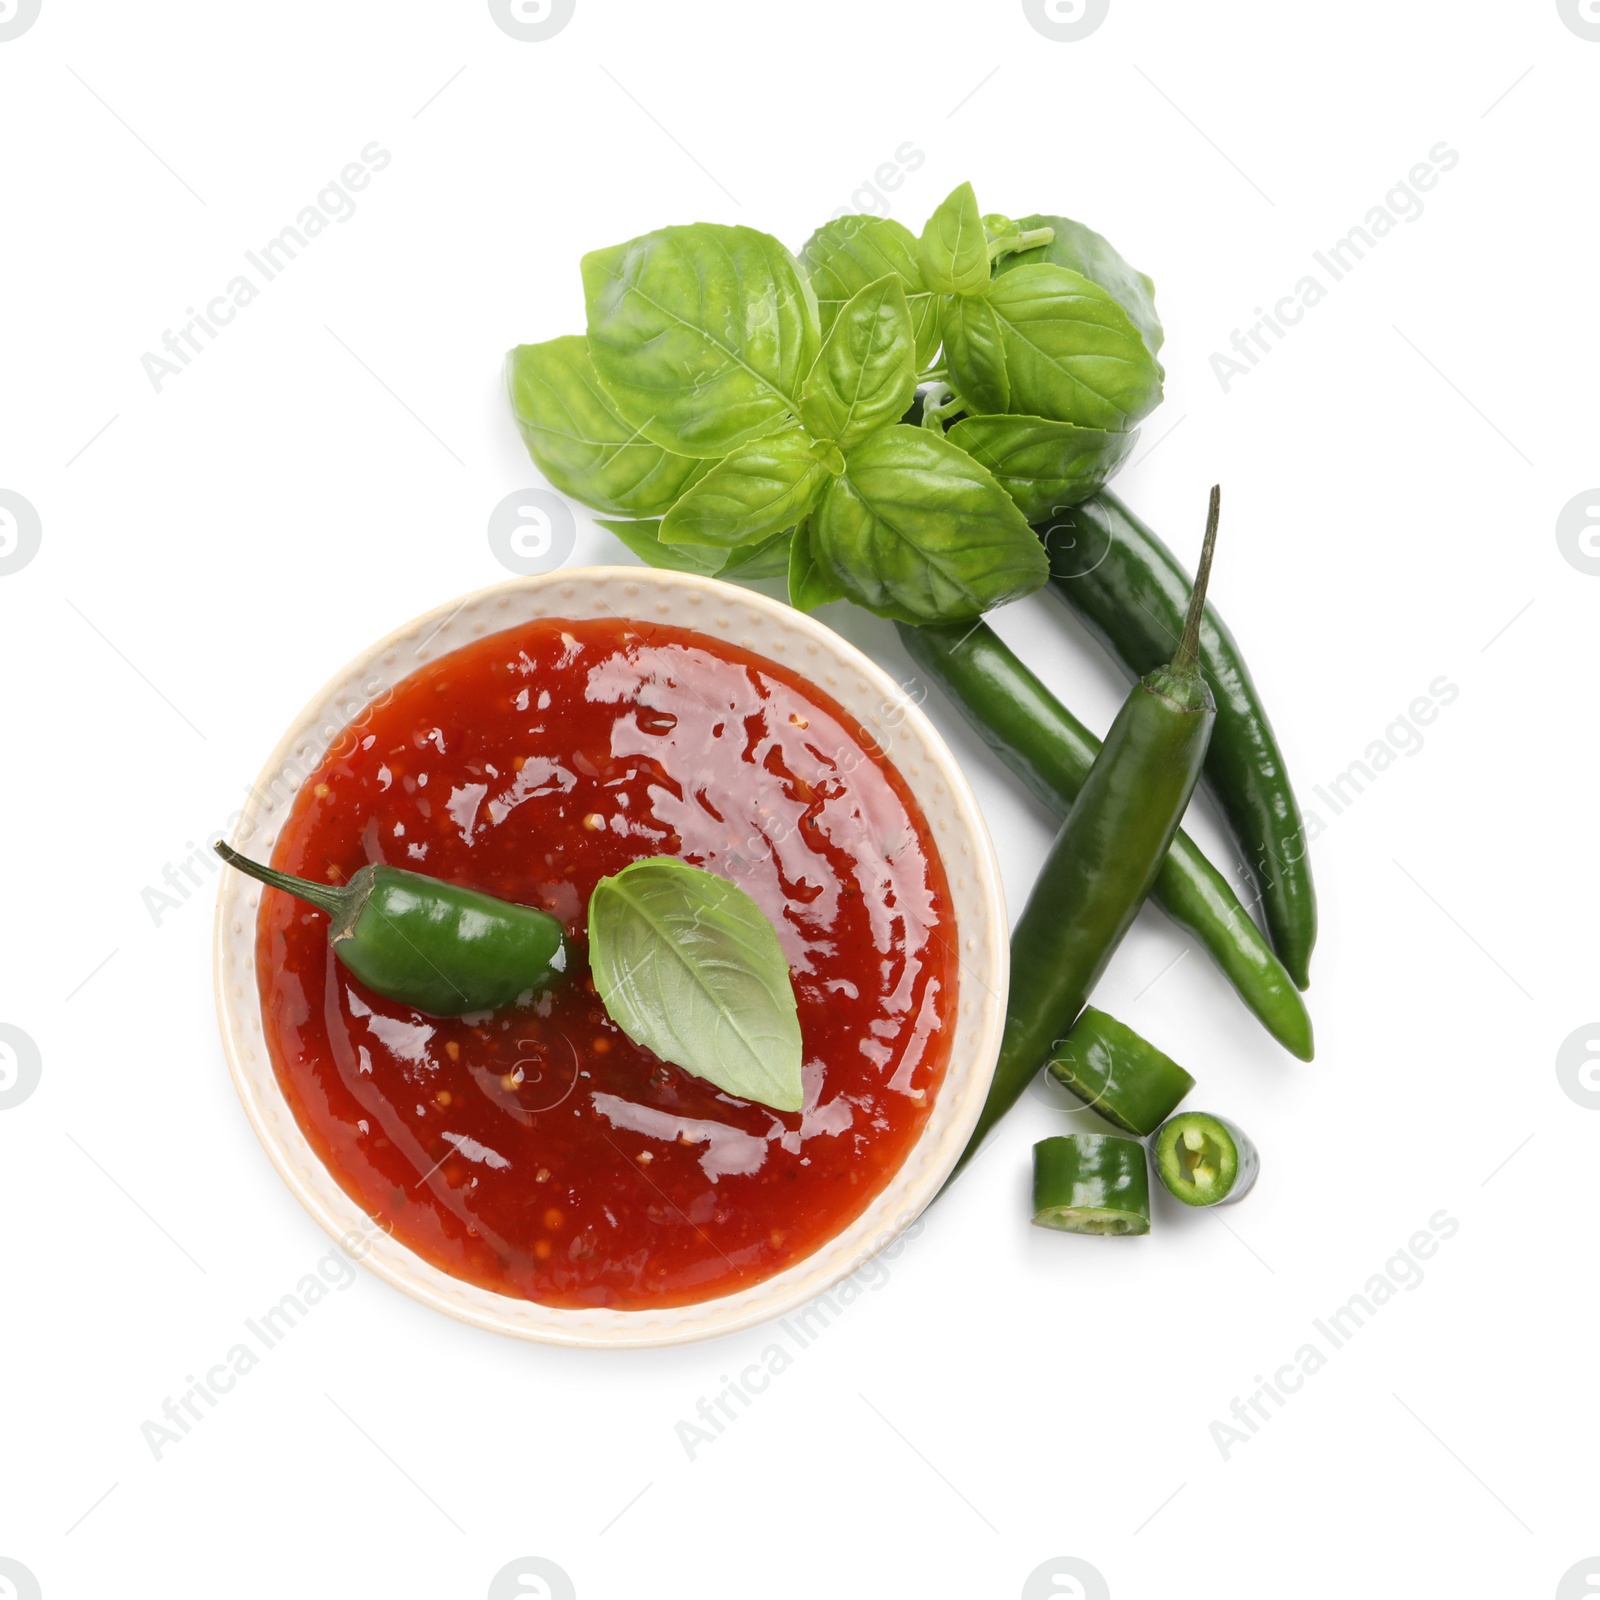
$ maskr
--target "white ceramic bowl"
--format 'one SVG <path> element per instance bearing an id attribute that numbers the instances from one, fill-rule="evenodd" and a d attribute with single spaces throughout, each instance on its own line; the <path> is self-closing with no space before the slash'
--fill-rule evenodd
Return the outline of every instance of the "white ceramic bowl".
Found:
<path id="1" fill-rule="evenodd" d="M 691 1341 L 742 1329 L 800 1306 L 854 1271 L 910 1224 L 937 1192 L 968 1139 L 990 1083 L 999 1047 L 1008 972 L 1008 925 L 993 848 L 973 794 L 941 737 L 901 687 L 850 643 L 808 616 L 758 594 L 708 579 L 647 568 L 588 568 L 512 580 L 439 607 L 362 652 L 311 701 L 273 751 L 236 830 L 235 845 L 267 860 L 296 791 L 363 706 L 420 666 L 478 637 L 542 617 L 672 622 L 754 651 L 804 676 L 842 705 L 881 743 L 925 814 L 950 884 L 960 952 L 959 1011 L 945 1076 L 929 1119 L 896 1176 L 858 1219 L 811 1255 L 753 1287 L 692 1305 L 648 1311 L 558 1308 L 502 1295 L 453 1278 L 386 1234 L 346 1195 L 310 1148 L 279 1087 L 264 1040 L 255 961 L 255 927 L 261 889 L 240 873 L 224 871 L 215 924 L 215 980 L 221 1030 L 235 1084 L 254 1129 L 285 1182 L 322 1227 L 385 1280 L 425 1303 L 477 1326 L 517 1337 L 573 1346 L 638 1347 Z"/>

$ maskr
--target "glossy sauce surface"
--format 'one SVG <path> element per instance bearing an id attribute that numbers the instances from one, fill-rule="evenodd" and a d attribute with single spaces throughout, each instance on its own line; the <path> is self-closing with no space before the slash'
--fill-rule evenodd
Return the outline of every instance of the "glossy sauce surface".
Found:
<path id="1" fill-rule="evenodd" d="M 606 621 L 541 621 L 491 635 L 420 669 L 359 717 L 297 794 L 272 859 L 282 870 L 333 883 L 378 860 L 553 911 L 565 924 L 573 956 L 568 981 L 530 1005 L 474 1019 L 432 1018 L 370 993 L 332 958 L 325 915 L 274 890 L 263 890 L 256 949 L 266 1034 L 276 1073 L 302 1130 L 342 1187 L 388 1231 L 441 1270 L 493 1290 L 558 1306 L 667 1307 L 737 1291 L 803 1258 L 840 1231 L 889 1183 L 923 1126 L 944 1072 L 958 995 L 948 890 L 927 826 L 903 780 L 848 714 L 783 666 L 684 628 Z M 672 854 L 739 883 L 775 924 L 791 967 L 804 1043 L 805 1110 L 789 1116 L 731 1097 L 636 1046 L 605 1016 L 588 977 L 584 918 L 593 883 L 638 858 Z"/>

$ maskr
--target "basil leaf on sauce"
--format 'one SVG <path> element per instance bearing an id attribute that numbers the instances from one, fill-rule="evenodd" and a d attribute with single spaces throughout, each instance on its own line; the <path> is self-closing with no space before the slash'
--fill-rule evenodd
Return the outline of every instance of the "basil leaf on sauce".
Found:
<path id="1" fill-rule="evenodd" d="M 596 885 L 588 909 L 591 972 L 606 1012 L 635 1043 L 734 1096 L 790 1113 L 802 1109 L 802 1043 L 789 967 L 772 925 L 748 894 L 722 878 L 669 856 L 639 859 Z"/>

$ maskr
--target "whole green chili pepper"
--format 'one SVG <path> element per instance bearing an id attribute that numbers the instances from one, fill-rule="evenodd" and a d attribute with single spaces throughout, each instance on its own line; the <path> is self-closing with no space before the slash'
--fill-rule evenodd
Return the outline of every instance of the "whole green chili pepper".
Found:
<path id="1" fill-rule="evenodd" d="M 561 921 L 541 909 L 514 904 L 424 875 L 381 864 L 362 866 L 344 886 L 325 885 L 293 876 L 248 859 L 220 841 L 214 846 L 225 861 L 244 873 L 328 913 L 330 946 L 338 958 L 369 990 L 427 1013 L 444 1017 L 492 1011 L 547 987 L 566 971 L 567 954 Z"/>
<path id="2" fill-rule="evenodd" d="M 1063 1231 L 1106 1236 L 1142 1235 L 1150 1231 L 1149 1181 L 1144 1147 L 1139 1141 L 1117 1135 L 1072 1134 L 1047 1138 L 1034 1145 L 1033 1221 L 1036 1225 Z"/>
<path id="3" fill-rule="evenodd" d="M 991 630 L 982 622 L 923 626 L 897 625 L 907 652 L 968 718 L 985 742 L 1041 801 L 1060 816 L 1067 815 L 1102 745 Z M 1196 936 L 1255 1014 L 1278 1041 L 1303 1061 L 1313 1059 L 1312 1022 L 1296 986 L 1225 878 L 1181 829 L 1161 866 L 1150 899 Z"/>
<path id="4" fill-rule="evenodd" d="M 955 1172 L 970 1159 L 989 1130 L 1014 1103 L 1078 1015 L 1154 883 L 1199 776 L 1215 712 L 1213 698 L 1198 665 L 1198 634 L 1220 512 L 1220 491 L 1214 488 L 1190 616 L 1170 665 L 1150 673 L 1136 685 L 1119 712 L 1040 873 L 1012 936 L 1010 986 L 999 1058 L 984 1107 Z"/>
<path id="5" fill-rule="evenodd" d="M 1199 656 L 1217 697 L 1216 731 L 1207 756 L 1206 775 L 1257 880 L 1268 932 L 1285 967 L 1301 989 L 1308 987 L 1310 958 L 1316 935 L 1316 905 L 1301 814 L 1286 773 L 1283 758 L 1253 682 L 1232 635 L 1214 609 L 1207 606 Z M 1037 526 L 1051 557 L 1051 587 L 1082 619 L 1132 675 L 1145 674 L 1167 657 L 1189 602 L 1190 590 L 1184 572 L 1166 545 L 1113 495 L 1103 492 Z"/>
<path id="6" fill-rule="evenodd" d="M 1065 1039 L 1058 1046 L 1047 1066 L 1051 1076 L 1108 1121 L 1127 1132 L 1145 1138 L 1156 1131 L 1194 1085 L 1192 1075 L 1116 1018 L 1087 1005 Z"/>
<path id="7" fill-rule="evenodd" d="M 1236 1202 L 1249 1192 L 1259 1172 L 1259 1157 L 1253 1142 L 1232 1123 L 1204 1112 L 1191 1112 L 1178 1114 L 1162 1125 L 1152 1143 L 1152 1156 L 1164 1187 L 1184 1204 L 1199 1207 Z"/>

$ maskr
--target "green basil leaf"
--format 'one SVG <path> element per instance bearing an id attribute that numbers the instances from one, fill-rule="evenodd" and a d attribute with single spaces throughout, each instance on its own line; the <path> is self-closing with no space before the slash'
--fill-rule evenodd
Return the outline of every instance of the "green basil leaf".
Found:
<path id="1" fill-rule="evenodd" d="M 950 429 L 947 438 L 989 469 L 1030 523 L 1037 523 L 1098 493 L 1122 465 L 1138 437 L 1138 432 L 1105 432 L 1032 416 L 967 416 Z"/>
<path id="2" fill-rule="evenodd" d="M 695 483 L 664 517 L 659 534 L 666 544 L 731 547 L 757 542 L 793 526 L 813 505 L 827 475 L 811 437 L 796 427 L 743 444 Z"/>
<path id="3" fill-rule="evenodd" d="M 1039 588 L 1049 573 L 1044 548 L 1003 488 L 984 467 L 947 439 L 920 428 L 896 425 L 869 436 L 848 455 L 845 474 L 830 481 L 811 520 L 810 539 L 817 561 L 848 597 L 879 615 L 916 624 L 966 619 Z"/>
<path id="4" fill-rule="evenodd" d="M 786 530 L 779 535 L 760 544 L 735 550 L 729 556 L 719 575 L 726 580 L 750 581 L 785 576 L 789 568 L 791 542 L 794 530 Z"/>
<path id="5" fill-rule="evenodd" d="M 799 255 L 817 298 L 822 331 L 826 336 L 846 302 L 860 291 L 890 273 L 900 278 L 906 293 L 915 339 L 918 370 L 928 367 L 939 349 L 942 297 L 931 291 L 923 279 L 917 237 L 896 220 L 865 215 L 850 215 L 830 221 L 812 235 Z"/>
<path id="6" fill-rule="evenodd" d="M 998 246 L 1003 249 L 1013 246 L 1023 231 L 1020 224 L 1002 213 L 982 214 L 981 220 L 991 252 Z"/>
<path id="7" fill-rule="evenodd" d="M 996 410 L 988 398 L 1004 386 L 1007 411 L 1122 432 L 1160 403 L 1163 372 L 1127 315 L 1109 292 L 1079 274 L 1047 263 L 1036 263 L 1002 273 L 993 280 L 985 302 L 994 315 L 1004 372 L 996 370 L 996 350 L 971 339 L 947 346 L 951 383 L 980 410 Z"/>
<path id="8" fill-rule="evenodd" d="M 666 228 L 583 258 L 590 353 L 595 369 L 619 412 L 657 444 L 684 455 L 719 458 L 746 442 L 785 425 L 798 411 L 799 386 L 814 362 L 820 342 L 814 295 L 791 255 L 774 237 L 745 227 L 697 224 Z"/>
<path id="9" fill-rule="evenodd" d="M 727 552 L 708 548 L 682 548 L 664 544 L 660 538 L 660 519 L 628 521 L 597 519 L 599 525 L 612 533 L 630 550 L 650 566 L 703 576 L 716 576 L 721 572 L 728 557 Z"/>
<path id="10" fill-rule="evenodd" d="M 539 344 L 517 346 L 507 357 L 506 380 L 514 417 L 533 461 L 554 487 L 595 509 L 635 517 L 661 515 L 706 468 L 704 461 L 665 450 L 622 417 L 597 378 L 583 336 L 566 336 Z"/>
<path id="11" fill-rule="evenodd" d="M 1030 263 L 1047 262 L 1078 273 L 1111 293 L 1138 329 L 1152 357 L 1159 354 L 1165 334 L 1156 311 L 1154 281 L 1132 267 L 1104 237 L 1084 225 L 1060 216 L 1037 214 L 1020 220 L 1017 226 L 1025 231 L 1047 226 L 1055 231 L 1052 242 L 1000 259 L 995 271 L 1002 273 Z"/>
<path id="12" fill-rule="evenodd" d="M 783 576 L 789 571 L 790 531 L 749 547 L 727 551 L 711 547 L 664 545 L 659 536 L 660 520 L 621 521 L 598 519 L 599 525 L 613 533 L 626 547 L 651 566 L 702 576 L 717 576 L 727 580 L 750 580 Z"/>
<path id="13" fill-rule="evenodd" d="M 749 895 L 727 880 L 669 856 L 640 859 L 596 884 L 587 909 L 591 972 L 604 1009 L 630 1039 L 665 1060 L 735 1096 L 790 1113 L 802 1109 L 802 1040 L 788 964 L 773 926 Z"/>
<path id="14" fill-rule="evenodd" d="M 982 296 L 956 296 L 946 302 L 943 317 L 943 341 L 947 367 L 953 381 L 959 372 L 962 398 L 979 412 L 998 413 L 1009 411 L 1010 391 L 1001 322 L 987 298 Z"/>
<path id="15" fill-rule="evenodd" d="M 808 612 L 823 604 L 845 598 L 844 591 L 817 561 L 811 542 L 809 519 L 796 528 L 789 552 L 788 575 L 788 602 L 796 609 Z"/>
<path id="16" fill-rule="evenodd" d="M 899 419 L 915 397 L 917 372 L 913 329 L 902 281 L 888 274 L 858 292 L 845 304 L 823 341 L 820 354 L 801 391 L 801 414 L 806 427 L 817 437 L 834 440 L 844 452 L 869 433 Z"/>
<path id="17" fill-rule="evenodd" d="M 962 183 L 939 206 L 925 224 L 920 241 L 920 256 L 925 282 L 936 291 L 964 295 L 982 293 L 991 277 L 987 237 L 971 183 Z"/>

